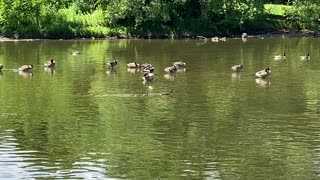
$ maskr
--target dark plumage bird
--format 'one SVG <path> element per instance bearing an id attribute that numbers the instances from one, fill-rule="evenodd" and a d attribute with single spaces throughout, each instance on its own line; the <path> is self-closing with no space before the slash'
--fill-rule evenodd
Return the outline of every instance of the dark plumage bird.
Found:
<path id="1" fill-rule="evenodd" d="M 25 71 L 23 72 L 30 71 L 33 67 L 33 65 L 23 65 L 17 69 L 20 71 Z"/>
<path id="2" fill-rule="evenodd" d="M 0 72 L 2 70 L 4 66 L 1 64 L 0 65 Z"/>
<path id="3" fill-rule="evenodd" d="M 175 73 L 177 71 L 177 67 L 173 65 L 174 66 L 168 67 L 167 66 L 164 70 L 165 72 L 170 73 Z"/>
<path id="4" fill-rule="evenodd" d="M 243 65 L 241 64 L 237 65 L 235 65 L 231 67 L 231 70 L 235 72 L 238 72 L 242 70 L 243 69 Z"/>
<path id="5" fill-rule="evenodd" d="M 118 64 L 116 60 L 111 60 L 113 61 L 107 61 L 106 64 L 108 67 L 113 68 L 116 66 L 118 65 L 116 64 Z"/>
<path id="6" fill-rule="evenodd" d="M 138 68 L 141 66 L 135 62 L 131 62 L 133 63 L 128 63 L 127 66 L 129 68 Z"/>
<path id="7" fill-rule="evenodd" d="M 50 67 L 51 68 L 55 67 L 56 62 L 52 59 L 51 60 L 46 62 L 44 65 L 46 67 Z"/>

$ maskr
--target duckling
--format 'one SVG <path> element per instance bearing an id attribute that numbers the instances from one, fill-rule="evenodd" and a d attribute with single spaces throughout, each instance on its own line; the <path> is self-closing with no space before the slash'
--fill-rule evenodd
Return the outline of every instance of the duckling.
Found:
<path id="1" fill-rule="evenodd" d="M 231 70 L 235 72 L 239 72 L 242 71 L 243 67 L 243 65 L 241 64 L 237 64 L 239 65 L 235 65 L 231 67 Z"/>
<path id="2" fill-rule="evenodd" d="M 270 75 L 271 72 L 269 67 L 265 69 L 257 72 L 255 74 L 256 77 L 260 78 L 264 78 Z"/>
<path id="3" fill-rule="evenodd" d="M 177 67 L 175 68 L 182 68 L 186 66 L 186 63 L 182 61 L 176 61 L 178 62 L 173 62 L 173 65 Z"/>
<path id="4" fill-rule="evenodd" d="M 129 68 L 138 68 L 141 66 L 135 62 L 131 63 L 128 63 L 127 66 Z"/>
<path id="5" fill-rule="evenodd" d="M 113 61 L 107 61 L 106 63 L 109 67 L 113 68 L 113 67 L 117 66 L 117 61 L 115 60 L 111 60 Z"/>
<path id="6" fill-rule="evenodd" d="M 153 73 L 154 72 L 154 68 L 152 67 L 147 67 L 143 69 L 143 72 L 149 73 Z"/>
<path id="7" fill-rule="evenodd" d="M 0 72 L 2 70 L 4 66 L 1 64 L 0 65 Z"/>
<path id="8" fill-rule="evenodd" d="M 177 67 L 176 66 L 172 66 L 170 67 L 166 67 L 164 70 L 165 72 L 170 73 L 175 73 L 177 71 Z"/>
<path id="9" fill-rule="evenodd" d="M 282 55 L 278 55 L 274 56 L 274 60 L 285 60 L 286 58 L 286 54 L 285 53 Z"/>
<path id="10" fill-rule="evenodd" d="M 165 96 L 173 95 L 174 91 L 173 93 L 173 90 L 168 91 L 170 92 L 161 92 L 160 95 Z"/>
<path id="11" fill-rule="evenodd" d="M 52 59 L 51 60 L 46 62 L 44 65 L 46 67 L 52 68 L 55 67 L 56 62 Z"/>
<path id="12" fill-rule="evenodd" d="M 148 73 L 144 74 L 145 75 L 141 78 L 145 81 L 143 82 L 152 82 L 153 80 L 154 74 L 152 73 Z"/>
<path id="13" fill-rule="evenodd" d="M 300 60 L 310 60 L 310 54 L 308 52 L 307 56 L 300 56 Z"/>
<path id="14" fill-rule="evenodd" d="M 73 51 L 72 54 L 74 56 L 80 55 L 80 52 L 78 51 Z"/>
<path id="15" fill-rule="evenodd" d="M 31 70 L 33 67 L 33 65 L 23 65 L 17 69 L 20 71 L 24 71 L 25 72 Z"/>
<path id="16" fill-rule="evenodd" d="M 153 65 L 152 64 L 144 63 L 145 64 L 141 64 L 140 67 L 145 68 L 149 67 L 153 67 Z"/>

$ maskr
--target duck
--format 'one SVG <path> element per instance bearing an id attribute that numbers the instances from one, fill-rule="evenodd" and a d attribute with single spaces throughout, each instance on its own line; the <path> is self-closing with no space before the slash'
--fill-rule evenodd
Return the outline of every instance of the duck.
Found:
<path id="1" fill-rule="evenodd" d="M 48 61 L 43 65 L 46 67 L 52 68 L 55 67 L 56 62 L 52 59 Z"/>
<path id="2" fill-rule="evenodd" d="M 175 73 L 177 71 L 177 67 L 173 65 L 174 66 L 168 67 L 167 66 L 164 70 L 165 72 L 170 73 Z"/>
<path id="3" fill-rule="evenodd" d="M 128 63 L 127 66 L 129 68 L 138 68 L 141 66 L 135 62 L 131 62 L 133 63 Z"/>
<path id="4" fill-rule="evenodd" d="M 1 64 L 0 65 L 0 72 L 2 70 L 4 66 Z"/>
<path id="5" fill-rule="evenodd" d="M 153 65 L 148 63 L 143 63 L 145 64 L 141 64 L 140 67 L 142 68 L 153 67 Z"/>
<path id="6" fill-rule="evenodd" d="M 310 60 L 310 54 L 308 52 L 307 56 L 300 56 L 300 60 Z"/>
<path id="7" fill-rule="evenodd" d="M 141 78 L 145 81 L 143 82 L 152 82 L 153 80 L 154 74 L 152 73 L 148 73 L 144 74 L 145 75 Z"/>
<path id="8" fill-rule="evenodd" d="M 242 70 L 244 66 L 241 64 L 237 64 L 239 65 L 235 65 L 231 67 L 231 70 L 235 72 L 239 72 L 242 71 Z"/>
<path id="9" fill-rule="evenodd" d="M 169 92 L 161 92 L 160 95 L 165 96 L 173 95 L 174 91 L 172 90 L 167 91 Z"/>
<path id="10" fill-rule="evenodd" d="M 154 71 L 154 67 L 147 67 L 143 69 L 143 72 L 149 73 L 153 73 Z"/>
<path id="11" fill-rule="evenodd" d="M 116 65 L 117 67 L 117 61 L 115 60 L 111 60 L 113 61 L 107 61 L 106 63 L 109 67 L 114 68 Z"/>
<path id="12" fill-rule="evenodd" d="M 259 78 L 264 78 L 270 75 L 271 73 L 270 69 L 268 66 L 266 69 L 259 71 L 255 73 L 255 76 Z"/>
<path id="13" fill-rule="evenodd" d="M 177 67 L 178 68 L 182 68 L 186 66 L 186 63 L 182 61 L 176 61 L 178 62 L 173 62 L 173 65 Z"/>
<path id="14" fill-rule="evenodd" d="M 80 55 L 80 52 L 78 51 L 73 51 L 72 54 L 74 56 Z"/>
<path id="15" fill-rule="evenodd" d="M 274 60 L 285 60 L 286 58 L 286 54 L 285 53 L 282 55 L 278 55 L 274 56 Z"/>
<path id="16" fill-rule="evenodd" d="M 17 69 L 20 71 L 21 71 L 25 72 L 31 70 L 33 67 L 33 65 L 23 65 Z"/>

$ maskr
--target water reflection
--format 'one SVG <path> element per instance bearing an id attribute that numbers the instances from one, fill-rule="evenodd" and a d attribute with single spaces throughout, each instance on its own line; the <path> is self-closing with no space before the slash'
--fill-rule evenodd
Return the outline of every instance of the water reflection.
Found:
<path id="1" fill-rule="evenodd" d="M 164 74 L 164 78 L 168 80 L 174 80 L 176 75 L 174 74 Z"/>
<path id="2" fill-rule="evenodd" d="M 32 72 L 18 71 L 18 74 L 24 78 L 28 78 L 33 76 L 33 73 Z"/>
<path id="3" fill-rule="evenodd" d="M 130 73 L 135 74 L 141 71 L 140 70 L 139 68 L 127 68 L 127 71 Z"/>
<path id="4" fill-rule="evenodd" d="M 256 84 L 260 87 L 270 87 L 271 85 L 271 81 L 269 79 L 261 78 L 256 78 L 255 80 Z"/>
<path id="5" fill-rule="evenodd" d="M 44 71 L 51 75 L 53 75 L 55 72 L 55 67 L 46 67 L 45 66 Z"/>

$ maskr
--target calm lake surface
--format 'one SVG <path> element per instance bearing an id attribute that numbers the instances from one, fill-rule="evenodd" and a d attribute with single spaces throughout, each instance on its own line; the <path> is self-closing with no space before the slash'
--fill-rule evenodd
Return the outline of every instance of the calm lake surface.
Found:
<path id="1" fill-rule="evenodd" d="M 0 75 L 0 179 L 155 179 L 291 179 L 319 179 L 320 171 L 320 38 L 270 38 L 266 39 L 248 39 L 246 43 L 239 39 L 229 39 L 225 42 L 204 42 L 199 40 L 52 40 L 22 42 L 0 42 L 0 64 L 5 65 Z M 142 81 L 143 72 L 127 71 L 126 64 L 135 61 L 141 63 L 148 62 L 155 66 L 154 83 L 144 85 Z M 186 69 L 173 75 L 165 74 L 164 68 L 181 59 L 187 63 Z M 273 74 L 264 79 L 256 79 L 253 74 L 269 66 Z M 24 64 L 34 64 L 33 73 L 19 73 L 13 70 Z M 58 63 L 53 71 L 44 68 L 42 64 L 53 57 Z M 235 74 L 229 69 L 233 64 L 244 63 L 244 71 Z M 118 65 L 113 71 L 105 66 L 105 60 L 118 60 Z M 284 52 L 288 55 L 286 61 L 274 61 L 273 56 Z M 310 61 L 300 61 L 298 56 L 308 54 L 312 57 Z M 171 90 L 175 91 L 172 96 L 165 97 L 158 94 Z M 82 52 L 78 57 L 70 54 L 75 50 Z M 148 92 L 148 96 L 131 96 Z"/>

